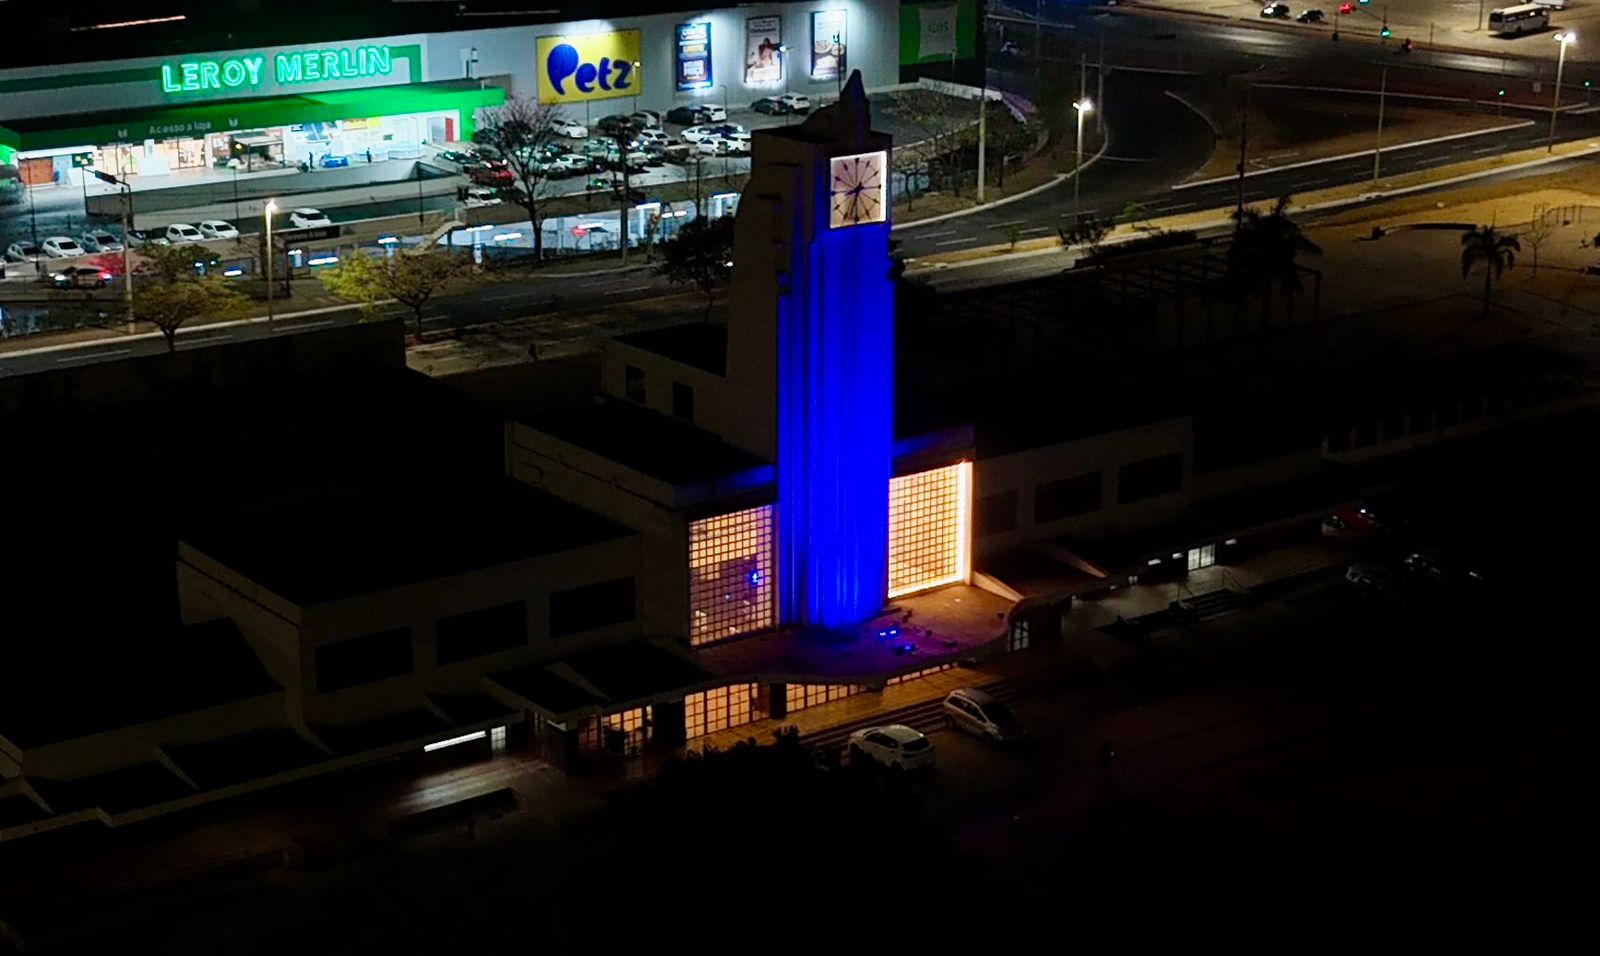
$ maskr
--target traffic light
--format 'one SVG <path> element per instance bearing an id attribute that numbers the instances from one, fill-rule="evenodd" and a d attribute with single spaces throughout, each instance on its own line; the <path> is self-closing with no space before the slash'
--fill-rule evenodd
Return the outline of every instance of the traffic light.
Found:
<path id="1" fill-rule="evenodd" d="M 1391 30 L 1386 26 L 1381 28 L 1380 34 L 1381 38 L 1388 39 L 1391 35 Z"/>
<path id="2" fill-rule="evenodd" d="M 1586 90 L 1592 88 L 1592 80 L 1588 79 L 1583 79 L 1583 85 Z"/>
<path id="3" fill-rule="evenodd" d="M 1370 4 L 1370 0 L 1358 0 L 1358 3 L 1363 6 L 1366 6 Z"/>
<path id="4" fill-rule="evenodd" d="M 1497 91 L 1497 97 L 1505 97 L 1507 92 L 1504 87 L 1500 87 Z"/>

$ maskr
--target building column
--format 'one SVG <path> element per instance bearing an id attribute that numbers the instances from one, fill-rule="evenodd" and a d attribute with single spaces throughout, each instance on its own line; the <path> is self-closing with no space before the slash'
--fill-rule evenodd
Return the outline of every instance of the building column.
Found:
<path id="1" fill-rule="evenodd" d="M 540 758 L 568 774 L 575 773 L 579 767 L 579 736 L 577 727 L 566 729 L 548 721 L 540 721 L 537 745 Z"/>
<path id="2" fill-rule="evenodd" d="M 676 701 L 662 702 L 653 704 L 651 714 L 651 742 L 653 747 L 663 749 L 672 749 L 682 746 L 686 741 L 685 704 L 681 699 Z"/>
<path id="3" fill-rule="evenodd" d="M 783 683 L 773 683 L 764 686 L 766 698 L 766 712 L 769 719 L 783 719 L 787 717 L 787 698 L 786 691 L 787 685 Z"/>

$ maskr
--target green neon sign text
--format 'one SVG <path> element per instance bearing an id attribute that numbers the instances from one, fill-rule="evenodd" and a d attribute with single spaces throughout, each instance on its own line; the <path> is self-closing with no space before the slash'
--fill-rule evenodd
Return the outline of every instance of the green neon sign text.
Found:
<path id="1" fill-rule="evenodd" d="M 273 58 L 273 78 L 278 85 L 388 76 L 392 71 L 392 52 L 387 46 L 360 46 L 332 49 L 304 49 L 275 54 Z M 201 59 L 162 64 L 161 79 L 163 91 L 168 94 L 253 89 L 260 86 L 267 57 L 258 53 L 222 59 Z"/>

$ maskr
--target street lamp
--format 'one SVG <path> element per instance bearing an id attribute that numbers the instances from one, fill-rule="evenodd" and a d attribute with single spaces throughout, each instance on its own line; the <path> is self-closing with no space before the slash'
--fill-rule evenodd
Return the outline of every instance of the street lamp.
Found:
<path id="1" fill-rule="evenodd" d="M 272 232 L 273 216 L 278 207 L 275 200 L 270 200 L 264 205 L 263 215 L 265 231 L 265 252 L 264 256 L 267 291 L 267 316 L 269 323 L 274 319 L 273 261 L 274 256 Z"/>
<path id="2" fill-rule="evenodd" d="M 1575 42 L 1576 36 L 1575 31 L 1570 30 L 1555 34 L 1554 38 L 1559 44 L 1558 66 L 1547 146 L 1547 152 L 1553 152 L 1553 148 L 1560 98 L 1562 77 L 1565 57 L 1568 46 Z"/>
<path id="3" fill-rule="evenodd" d="M 1091 101 L 1086 97 L 1073 103 L 1076 114 L 1076 162 L 1073 177 L 1073 198 L 1074 212 L 1077 208 L 1079 196 L 1081 175 L 1083 164 L 1083 129 L 1085 116 L 1093 111 L 1094 107 Z"/>

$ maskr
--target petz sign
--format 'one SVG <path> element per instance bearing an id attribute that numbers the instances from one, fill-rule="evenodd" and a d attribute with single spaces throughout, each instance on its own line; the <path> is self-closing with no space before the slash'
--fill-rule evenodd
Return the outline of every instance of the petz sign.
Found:
<path id="1" fill-rule="evenodd" d="M 639 29 L 585 35 L 541 37 L 536 42 L 538 97 L 540 103 L 548 105 L 581 103 L 586 101 L 638 96 L 643 92 L 639 67 L 641 42 Z"/>

